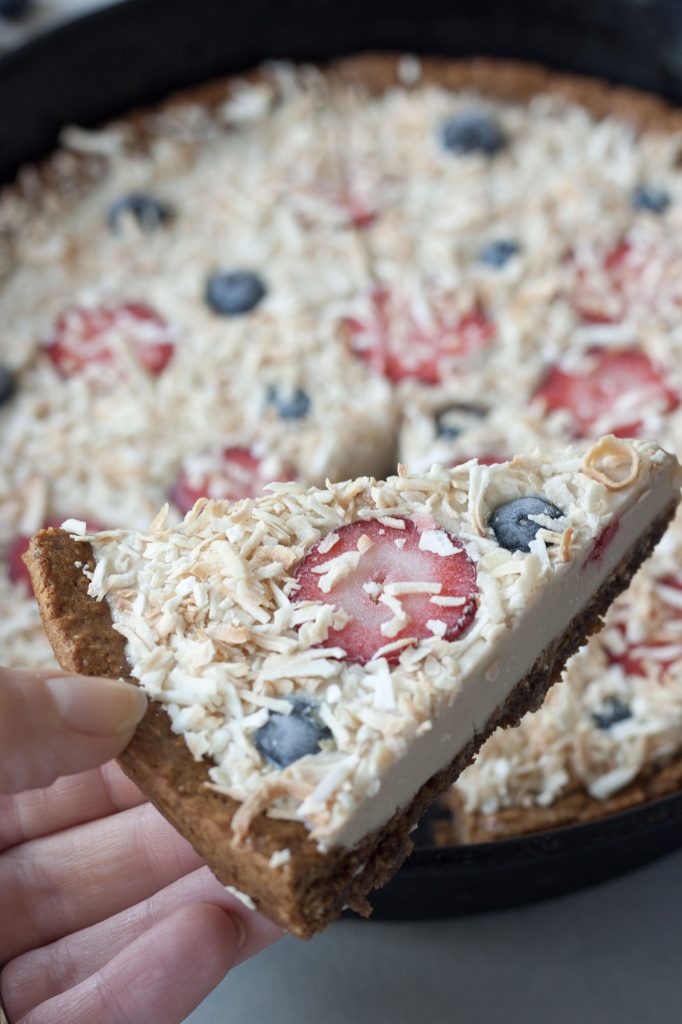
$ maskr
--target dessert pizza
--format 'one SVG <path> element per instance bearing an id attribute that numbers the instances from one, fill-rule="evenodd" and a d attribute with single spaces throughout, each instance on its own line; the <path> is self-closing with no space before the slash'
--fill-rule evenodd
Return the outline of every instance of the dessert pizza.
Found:
<path id="1" fill-rule="evenodd" d="M 19 666 L 53 664 L 22 557 L 34 531 L 73 518 L 95 531 L 117 528 L 145 530 L 164 501 L 174 527 L 202 496 L 229 502 L 256 497 L 270 480 L 317 487 L 366 474 L 382 479 L 401 463 L 417 474 L 470 461 L 491 469 L 517 453 L 558 450 L 608 434 L 652 438 L 670 451 L 682 451 L 681 145 L 680 116 L 653 98 L 516 64 L 377 57 L 342 62 L 326 70 L 272 65 L 253 75 L 217 82 L 94 131 L 66 128 L 60 149 L 41 167 L 24 167 L 0 200 L 0 643 L 3 662 Z M 680 526 L 678 522 L 607 619 L 607 628 L 568 667 L 569 684 L 521 729 L 496 735 L 456 786 L 457 835 L 506 834 L 604 811 L 676 784 L 682 741 Z"/>
<path id="2" fill-rule="evenodd" d="M 412 475 L 405 469 L 381 482 L 366 477 L 316 488 L 290 482 L 268 486 L 266 496 L 234 502 L 200 499 L 181 523 L 169 525 L 165 508 L 147 530 L 88 533 L 84 521 L 38 533 L 26 557 L 48 636 L 64 670 L 132 676 L 153 700 L 121 762 L 132 778 L 198 850 L 221 881 L 244 892 L 263 913 L 299 936 L 309 936 L 336 918 L 347 904 L 363 911 L 369 891 L 388 880 L 412 847 L 407 835 L 436 794 L 446 788 L 497 725 L 512 724 L 541 701 L 550 685 L 663 534 L 679 502 L 682 471 L 676 459 L 651 443 L 623 441 L 609 435 L 584 451 L 527 455 L 489 468 L 473 460 L 458 468 Z"/>

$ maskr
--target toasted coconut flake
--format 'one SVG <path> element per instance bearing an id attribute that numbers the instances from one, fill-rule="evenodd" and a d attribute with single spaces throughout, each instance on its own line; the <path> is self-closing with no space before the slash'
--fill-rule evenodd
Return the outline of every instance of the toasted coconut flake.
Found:
<path id="1" fill-rule="evenodd" d="M 587 475 L 610 490 L 619 490 L 628 487 L 637 479 L 640 463 L 640 457 L 633 445 L 612 435 L 608 435 L 600 439 L 585 455 L 582 462 L 582 471 Z"/>
<path id="2" fill-rule="evenodd" d="M 573 535 L 573 531 L 570 527 L 563 531 L 561 536 L 560 553 L 561 560 L 565 562 L 569 561 L 571 557 L 571 548 Z"/>
<path id="3" fill-rule="evenodd" d="M 277 850 L 272 853 L 269 859 L 269 866 L 273 871 L 283 867 L 291 861 L 291 852 L 289 848 L 282 848 L 284 849 Z"/>
<path id="4" fill-rule="evenodd" d="M 257 789 L 244 801 L 235 814 L 232 821 L 233 845 L 240 846 L 244 844 L 247 838 L 252 821 L 278 799 L 285 797 L 292 797 L 300 802 L 304 801 L 311 791 L 310 785 L 294 778 L 287 768 L 275 776 L 266 777 Z"/>

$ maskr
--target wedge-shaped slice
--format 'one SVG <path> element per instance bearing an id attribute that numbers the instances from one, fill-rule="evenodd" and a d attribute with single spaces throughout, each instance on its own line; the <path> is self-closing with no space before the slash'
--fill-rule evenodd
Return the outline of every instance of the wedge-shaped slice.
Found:
<path id="1" fill-rule="evenodd" d="M 537 704 L 660 537 L 679 500 L 680 467 L 674 458 L 651 444 L 608 438 L 583 451 L 527 457 L 488 467 L 473 462 L 449 471 L 435 467 L 423 476 L 399 475 L 382 482 L 365 478 L 308 491 L 293 483 L 272 485 L 271 494 L 234 505 L 199 501 L 180 526 L 168 526 L 162 513 L 147 533 L 115 532 L 83 537 L 74 521 L 34 537 L 27 559 L 48 633 L 63 668 L 72 671 L 134 677 L 154 700 L 121 762 L 127 772 L 205 858 L 220 880 L 246 893 L 263 912 L 299 936 L 309 936 L 337 917 L 346 904 L 365 912 L 367 893 L 390 878 L 410 850 L 409 832 L 431 801 L 453 781 L 495 727 L 514 723 Z"/>

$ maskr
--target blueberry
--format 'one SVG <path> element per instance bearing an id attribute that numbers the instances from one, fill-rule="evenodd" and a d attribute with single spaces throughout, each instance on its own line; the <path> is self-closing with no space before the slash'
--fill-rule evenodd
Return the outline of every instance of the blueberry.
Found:
<path id="1" fill-rule="evenodd" d="M 557 507 L 539 496 L 529 496 L 512 500 L 497 507 L 491 515 L 489 523 L 500 546 L 508 550 L 529 552 L 531 543 L 541 526 L 528 517 L 542 515 L 552 518 L 560 518 L 563 514 Z"/>
<path id="2" fill-rule="evenodd" d="M 292 392 L 289 397 L 283 397 L 276 386 L 269 386 L 266 403 L 275 407 L 280 418 L 284 420 L 296 420 L 305 418 L 311 409 L 311 400 L 306 391 L 299 387 Z"/>
<path id="3" fill-rule="evenodd" d="M 480 262 L 485 265 L 497 269 L 502 267 L 514 256 L 520 252 L 520 246 L 518 242 L 511 240 L 499 240 L 488 243 L 480 253 L 479 258 Z"/>
<path id="4" fill-rule="evenodd" d="M 266 293 L 266 287 L 261 278 L 254 272 L 242 270 L 224 272 L 218 272 L 212 275 L 208 281 L 205 294 L 206 302 L 215 313 L 226 316 L 232 316 L 247 313 L 256 307 L 264 297 Z"/>
<path id="5" fill-rule="evenodd" d="M 293 709 L 289 715 L 271 712 L 268 721 L 254 735 L 254 744 L 265 760 L 276 768 L 284 768 L 293 762 L 307 755 L 319 753 L 321 741 L 331 738 L 331 732 L 319 719 L 315 712 L 315 704 L 307 698 L 301 697 L 287 698 Z"/>
<path id="6" fill-rule="evenodd" d="M 663 214 L 671 204 L 671 197 L 667 191 L 661 188 L 653 186 L 641 185 L 636 187 L 632 194 L 632 205 L 637 210 L 647 211 L 656 214 Z"/>
<path id="7" fill-rule="evenodd" d="M 23 16 L 28 10 L 31 5 L 31 0 L 0 0 L 0 17 L 13 18 L 17 18 Z"/>
<path id="8" fill-rule="evenodd" d="M 507 140 L 501 127 L 490 115 L 479 111 L 466 111 L 447 120 L 441 126 L 441 142 L 445 149 L 460 155 L 478 152 L 492 157 L 506 146 Z"/>
<path id="9" fill-rule="evenodd" d="M 0 364 L 0 406 L 8 402 L 12 397 L 16 390 L 16 378 L 14 373 L 6 366 Z"/>
<path id="10" fill-rule="evenodd" d="M 462 433 L 463 428 L 460 424 L 453 422 L 450 414 L 450 410 L 447 410 L 442 413 L 438 414 L 435 419 L 436 433 L 437 438 L 452 440 L 456 439 Z"/>
<path id="11" fill-rule="evenodd" d="M 632 717 L 632 712 L 629 706 L 617 697 L 611 696 L 605 699 L 599 711 L 592 713 L 593 720 L 599 729 L 605 731 L 609 729 L 616 724 Z"/>
<path id="12" fill-rule="evenodd" d="M 436 437 L 448 440 L 454 440 L 469 426 L 472 419 L 482 419 L 486 414 L 486 410 L 479 406 L 460 403 L 454 403 L 443 408 L 436 414 L 435 419 Z"/>
<path id="13" fill-rule="evenodd" d="M 143 194 L 129 194 L 118 199 L 110 206 L 107 217 L 109 226 L 114 234 L 119 234 L 122 226 L 122 220 L 126 217 L 131 216 L 135 219 L 142 230 L 147 233 L 154 231 L 170 220 L 172 213 L 171 206 L 151 196 Z"/>

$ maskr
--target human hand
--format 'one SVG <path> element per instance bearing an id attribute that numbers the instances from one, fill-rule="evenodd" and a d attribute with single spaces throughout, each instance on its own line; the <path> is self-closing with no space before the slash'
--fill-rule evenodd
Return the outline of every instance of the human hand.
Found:
<path id="1" fill-rule="evenodd" d="M 215 879 L 192 849 L 110 760 L 124 749 L 145 709 L 146 697 L 136 687 L 120 682 L 0 669 L 0 997 L 12 1024 L 63 1024 L 181 1022 L 232 968 L 282 935 L 279 928 L 247 909 Z"/>

